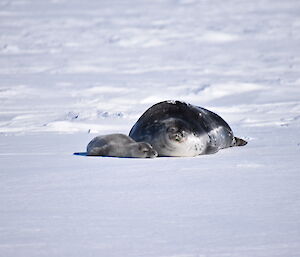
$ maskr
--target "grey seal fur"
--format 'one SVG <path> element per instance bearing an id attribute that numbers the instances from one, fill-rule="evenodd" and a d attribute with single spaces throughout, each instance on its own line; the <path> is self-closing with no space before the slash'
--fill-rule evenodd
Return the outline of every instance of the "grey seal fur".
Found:
<path id="1" fill-rule="evenodd" d="M 179 101 L 165 101 L 156 104 L 149 108 L 138 120 L 132 128 L 129 134 L 136 142 L 142 141 L 147 142 L 157 151 L 159 156 L 193 156 L 216 153 L 221 149 L 236 146 L 241 146 L 247 144 L 245 140 L 235 137 L 229 125 L 218 115 L 206 109 L 183 102 Z"/>
<path id="2" fill-rule="evenodd" d="M 123 157 L 147 158 L 154 158 L 159 154 L 155 151 L 149 143 L 143 142 L 136 142 L 130 137 L 126 135 L 122 134 L 110 134 L 108 135 L 98 136 L 91 140 L 87 147 L 87 156 L 100 156 Z"/>

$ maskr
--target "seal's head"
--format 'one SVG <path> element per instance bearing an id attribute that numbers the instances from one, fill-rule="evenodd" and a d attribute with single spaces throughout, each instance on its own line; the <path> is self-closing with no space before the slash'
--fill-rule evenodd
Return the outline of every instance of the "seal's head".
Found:
<path id="1" fill-rule="evenodd" d="M 131 144 L 130 148 L 132 156 L 132 157 L 143 158 L 154 158 L 158 156 L 158 154 L 156 150 L 148 143 L 144 142 L 136 142 L 138 143 Z"/>
<path id="2" fill-rule="evenodd" d="M 183 143 L 187 140 L 189 135 L 192 133 L 190 128 L 188 124 L 182 120 L 181 119 L 177 119 L 169 118 L 163 122 L 164 126 L 163 125 L 164 132 L 167 138 L 167 140 L 169 140 L 173 143 Z"/>
<path id="3" fill-rule="evenodd" d="M 156 127 L 157 130 L 154 137 L 151 139 L 151 143 L 156 150 L 160 156 L 194 156 L 198 154 L 202 149 L 202 145 L 206 142 L 202 142 L 202 139 L 198 137 L 195 133 L 192 128 L 188 123 L 181 119 L 169 118 L 164 120 L 160 121 L 160 127 Z"/>

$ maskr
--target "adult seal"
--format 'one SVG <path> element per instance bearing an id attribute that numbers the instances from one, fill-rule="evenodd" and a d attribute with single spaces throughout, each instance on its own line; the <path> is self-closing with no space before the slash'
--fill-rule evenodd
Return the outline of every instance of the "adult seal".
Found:
<path id="1" fill-rule="evenodd" d="M 179 101 L 165 101 L 156 104 L 149 108 L 138 120 L 132 128 L 129 134 L 130 137 L 139 142 L 140 141 L 149 142 L 157 152 L 159 156 L 193 156 L 216 153 L 221 149 L 236 146 L 241 146 L 247 144 L 245 140 L 235 137 L 229 125 L 218 115 L 206 109 L 183 102 Z"/>
<path id="2" fill-rule="evenodd" d="M 149 143 L 143 142 L 137 142 L 128 136 L 123 134 L 108 134 L 110 135 L 97 136 L 88 144 L 87 149 L 87 156 L 100 156 L 123 157 L 146 158 L 155 158 L 158 154 L 152 147 Z"/>

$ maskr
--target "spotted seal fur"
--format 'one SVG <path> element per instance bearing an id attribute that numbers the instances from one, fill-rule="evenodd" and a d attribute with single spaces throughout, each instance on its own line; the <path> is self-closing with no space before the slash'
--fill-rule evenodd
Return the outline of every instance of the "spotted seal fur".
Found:
<path id="1" fill-rule="evenodd" d="M 218 115 L 213 112 L 201 107 L 196 106 L 180 101 L 164 101 L 154 105 L 147 110 L 143 114 L 134 125 L 130 131 L 129 136 L 138 142 L 149 142 L 157 152 L 159 156 L 193 156 L 216 153 L 221 149 L 236 146 L 241 146 L 247 144 L 245 140 L 235 137 L 232 130 L 226 122 Z"/>

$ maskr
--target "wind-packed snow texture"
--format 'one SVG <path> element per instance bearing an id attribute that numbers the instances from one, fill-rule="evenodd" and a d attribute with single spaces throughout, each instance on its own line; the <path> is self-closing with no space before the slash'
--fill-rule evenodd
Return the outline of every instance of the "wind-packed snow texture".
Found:
<path id="1" fill-rule="evenodd" d="M 227 0 L 110 0 L 0 0 L 0 257 L 102 256 L 111 257 L 294 257 L 300 256 L 300 9 L 299 0 L 259 0 L 249 1 Z M 85 151 L 86 144 L 96 135 L 119 132 L 127 134 L 140 115 L 154 103 L 170 99 L 182 100 L 211 110 L 219 114 L 229 123 L 235 134 L 249 141 L 248 145 L 224 150 L 212 155 L 184 158 L 132 159 L 74 156 L 73 152 Z"/>

